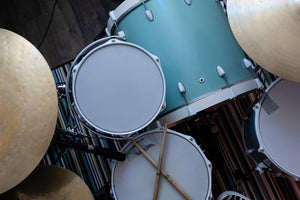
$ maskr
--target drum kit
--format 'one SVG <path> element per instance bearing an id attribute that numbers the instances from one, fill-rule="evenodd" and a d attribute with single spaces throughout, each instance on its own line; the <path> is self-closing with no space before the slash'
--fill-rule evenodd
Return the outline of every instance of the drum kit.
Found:
<path id="1" fill-rule="evenodd" d="M 300 45 L 298 22 L 300 1 L 295 0 L 267 0 L 259 1 L 235 0 L 227 1 L 153 0 L 126 0 L 114 10 L 110 12 L 106 30 L 108 37 L 95 41 L 82 50 L 75 59 L 68 74 L 65 90 L 69 109 L 72 116 L 79 119 L 88 129 L 105 138 L 129 141 L 120 151 L 126 155 L 124 162 L 113 160 L 111 180 L 113 198 L 120 200 L 132 199 L 132 193 L 139 199 L 192 199 L 211 199 L 211 164 L 201 149 L 192 137 L 167 129 L 199 112 L 257 89 L 263 89 L 263 85 L 256 76 L 257 68 L 260 66 L 280 77 L 268 87 L 253 108 L 253 112 L 246 123 L 243 138 L 246 150 L 257 164 L 256 170 L 262 172 L 266 169 L 277 175 L 288 175 L 300 181 L 300 163 L 296 158 L 300 141 L 296 125 L 299 120 L 300 84 L 299 49 Z M 35 47 L 22 37 L 9 31 L 0 28 L 0 104 L 0 194 L 14 188 L 9 194 L 22 200 L 38 198 L 57 199 L 65 195 L 72 199 L 93 199 L 87 187 L 80 178 L 68 171 L 57 167 L 36 167 L 44 155 L 52 139 L 57 115 L 57 95 L 51 72 L 47 63 Z"/>

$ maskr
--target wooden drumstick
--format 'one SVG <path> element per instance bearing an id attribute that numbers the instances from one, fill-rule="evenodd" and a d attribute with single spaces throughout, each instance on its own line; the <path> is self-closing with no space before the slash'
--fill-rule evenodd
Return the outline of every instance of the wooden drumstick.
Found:
<path id="1" fill-rule="evenodd" d="M 161 173 L 171 184 L 174 188 L 178 190 L 178 191 L 184 198 L 188 200 L 192 200 L 184 191 L 167 173 L 164 169 L 161 169 Z M 158 166 L 157 164 L 151 157 L 137 142 L 132 139 L 131 140 L 131 141 L 139 150 L 148 160 L 156 169 Z"/>
<path id="2" fill-rule="evenodd" d="M 163 135 L 160 151 L 158 163 L 156 176 L 154 190 L 153 196 L 153 200 L 157 200 L 158 194 L 159 183 L 161 172 L 162 161 L 163 157 L 165 142 L 167 126 L 167 121 L 166 119 L 165 123 Z"/>

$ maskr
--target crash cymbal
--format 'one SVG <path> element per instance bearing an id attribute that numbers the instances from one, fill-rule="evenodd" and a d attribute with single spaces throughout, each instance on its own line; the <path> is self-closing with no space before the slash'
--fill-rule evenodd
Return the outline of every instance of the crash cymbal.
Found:
<path id="1" fill-rule="evenodd" d="M 57 95 L 53 77 L 47 62 L 36 48 L 24 38 L 13 32 L 0 28 L 0 194 L 15 186 L 27 177 L 31 173 L 41 160 L 45 153 L 51 141 L 56 123 L 58 106 L 57 101 Z"/>
<path id="2" fill-rule="evenodd" d="M 230 26 L 239 44 L 251 58 L 268 71 L 279 76 L 292 81 L 300 82 L 300 10 L 300 0 L 227 0 L 227 10 Z"/>
<path id="3" fill-rule="evenodd" d="M 69 170 L 56 166 L 42 166 L 36 168 L 26 179 L 17 186 L 8 192 L 4 194 L 0 195 L 0 198 L 5 198 L 8 200 L 59 200 L 61 199 L 66 200 L 93 200 L 94 198 L 90 190 L 83 180 L 78 176 L 74 173 Z"/>

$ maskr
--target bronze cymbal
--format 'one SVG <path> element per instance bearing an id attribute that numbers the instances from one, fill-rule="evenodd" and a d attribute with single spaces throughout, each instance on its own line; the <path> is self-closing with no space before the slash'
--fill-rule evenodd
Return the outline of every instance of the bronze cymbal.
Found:
<path id="1" fill-rule="evenodd" d="M 40 53 L 29 41 L 17 34 L 7 30 L 0 28 L 0 194 L 15 186 L 27 177 L 39 163 L 46 152 L 53 136 L 57 117 L 58 106 L 56 89 L 53 76 L 46 61 Z"/>
<path id="2" fill-rule="evenodd" d="M 40 166 L 35 169 L 26 179 L 14 188 L 6 193 L 2 194 L 1 198 L 9 200 L 61 200 L 59 199 L 68 200 L 93 200 L 94 198 L 90 190 L 83 180 L 78 176 L 74 173 L 64 168 L 56 166 L 51 166 Z"/>
<path id="3" fill-rule="evenodd" d="M 227 11 L 230 25 L 235 37 L 240 45 L 249 56 L 257 63 L 268 71 L 283 78 L 293 81 L 300 82 L 300 4 L 300 0 L 227 0 Z"/>

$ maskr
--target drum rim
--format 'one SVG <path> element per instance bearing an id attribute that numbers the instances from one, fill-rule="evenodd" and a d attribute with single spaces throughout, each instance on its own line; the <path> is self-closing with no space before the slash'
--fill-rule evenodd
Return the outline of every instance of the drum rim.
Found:
<path id="1" fill-rule="evenodd" d="M 208 190 L 206 196 L 206 200 L 210 199 L 211 195 L 212 183 L 212 165 L 211 163 L 205 155 L 203 151 L 200 147 L 196 142 L 194 138 L 190 136 L 168 129 L 166 133 L 175 135 L 180 137 L 188 142 L 199 152 L 205 163 L 206 168 L 208 176 Z M 111 191 L 113 195 L 116 200 L 118 199 L 116 193 L 114 185 L 115 185 L 114 181 L 116 165 L 117 165 L 118 161 L 114 160 L 112 161 L 111 172 Z M 136 140 L 146 135 L 152 134 L 155 133 L 161 133 L 163 132 L 163 128 L 158 128 L 153 130 L 142 133 L 133 138 L 133 140 Z M 119 151 L 123 153 L 129 145 L 133 144 L 131 143 L 133 142 L 129 141 L 123 146 L 123 148 Z"/>
<path id="2" fill-rule="evenodd" d="M 255 127 L 255 134 L 257 138 L 259 145 L 258 153 L 259 152 L 263 154 L 279 169 L 283 172 L 293 177 L 297 180 L 299 180 L 300 178 L 300 174 L 296 174 L 292 171 L 284 167 L 282 167 L 281 163 L 277 161 L 276 157 L 275 157 L 271 154 L 263 141 L 262 137 L 260 136 L 262 135 L 260 129 L 259 123 L 260 119 L 260 114 L 263 103 L 266 97 L 265 95 L 255 106 L 253 109 L 254 109 L 254 113 L 255 117 L 254 121 Z M 286 80 L 285 79 L 279 78 L 277 79 L 271 83 L 264 93 L 267 94 L 278 84 L 282 81 Z"/>
<path id="3" fill-rule="evenodd" d="M 88 125 L 92 127 L 105 133 L 111 134 L 117 136 L 127 136 L 136 132 L 144 128 L 153 122 L 158 115 L 162 111 L 165 104 L 166 92 L 166 87 L 165 78 L 158 57 L 152 54 L 143 48 L 139 46 L 132 43 L 122 41 L 115 39 L 111 39 L 109 40 L 103 44 L 94 48 L 85 55 L 79 63 L 74 66 L 74 68 L 72 72 L 72 95 L 75 106 L 80 115 L 84 120 L 83 121 Z M 160 74 L 162 81 L 163 88 L 162 89 L 162 97 L 159 105 L 157 109 L 153 114 L 151 118 L 145 123 L 133 130 L 116 132 L 104 129 L 92 122 L 83 114 L 82 110 L 79 105 L 76 97 L 75 86 L 78 74 L 84 62 L 95 52 L 104 48 L 113 45 L 121 45 L 130 46 L 139 50 L 140 50 L 152 60 Z"/>
<path id="4" fill-rule="evenodd" d="M 110 33 L 112 33 L 116 25 L 115 23 L 119 23 L 118 22 L 121 20 L 130 12 L 143 3 L 143 1 L 139 0 L 126 0 L 120 4 L 115 10 L 114 10 L 110 12 L 113 12 L 116 18 L 116 21 L 114 22 L 112 18 L 110 16 L 107 22 L 107 31 Z M 149 0 L 144 0 L 144 2 L 151 1 Z"/>
<path id="5" fill-rule="evenodd" d="M 203 95 L 199 97 L 188 102 L 190 107 L 197 113 L 231 99 L 228 95 L 228 87 L 224 87 Z M 175 124 L 189 116 L 187 106 L 183 104 L 169 111 L 161 116 L 160 115 L 158 120 L 162 123 L 167 119 L 168 119 L 168 124 L 170 125 Z M 231 85 L 230 88 L 232 88 L 237 96 L 241 95 L 260 88 L 260 85 L 256 82 L 260 80 L 250 77 L 249 78 L 239 81 Z M 205 105 L 208 104 L 210 105 Z"/>

